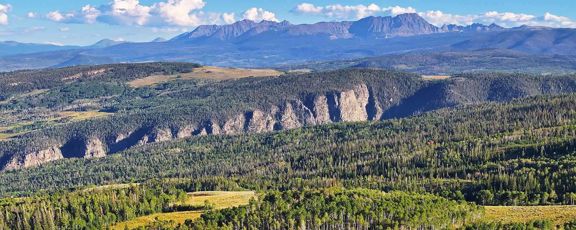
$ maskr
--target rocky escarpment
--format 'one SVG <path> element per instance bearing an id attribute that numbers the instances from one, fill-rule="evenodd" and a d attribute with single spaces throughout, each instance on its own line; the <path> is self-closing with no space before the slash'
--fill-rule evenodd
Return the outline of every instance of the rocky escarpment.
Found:
<path id="1" fill-rule="evenodd" d="M 29 167 L 64 158 L 96 158 L 120 152 L 136 146 L 196 136 L 211 135 L 236 135 L 250 133 L 259 133 L 340 122 L 366 121 L 405 117 L 437 109 L 465 104 L 493 101 L 507 101 L 517 98 L 540 95 L 554 95 L 576 92 L 576 77 L 572 76 L 545 77 L 464 75 L 441 81 L 422 81 L 418 78 L 410 77 L 382 77 L 378 75 L 354 78 L 354 76 L 371 73 L 370 71 L 351 71 L 344 75 L 346 79 L 339 80 L 332 76 L 313 75 L 307 76 L 298 76 L 299 80 L 282 78 L 273 79 L 256 86 L 254 81 L 238 82 L 228 92 L 233 93 L 233 97 L 227 97 L 225 93 L 220 95 L 209 104 L 216 107 L 208 110 L 180 107 L 176 107 L 172 110 L 156 110 L 150 114 L 135 114 L 141 118 L 133 122 L 132 114 L 98 121 L 81 123 L 66 130 L 59 129 L 28 137 L 34 145 L 34 150 L 21 151 L 23 145 L 19 143 L 4 146 L 0 160 L 5 170 L 9 170 Z M 44 144 L 35 140 L 44 133 L 48 141 Z M 314 86 L 313 90 L 303 89 L 309 85 Z M 293 92 L 289 89 L 302 89 L 298 92 Z M 231 103 L 226 103 L 231 98 L 236 99 Z M 278 92 L 279 96 L 267 96 Z M 132 122 L 125 125 L 116 122 Z M 251 85 L 247 89 L 242 84 Z"/>
<path id="2" fill-rule="evenodd" d="M 12 157 L 7 164 L 4 166 L 4 170 L 11 170 L 30 167 L 37 166 L 41 164 L 57 160 L 64 158 L 60 149 L 58 146 L 54 146 L 47 149 L 34 152 L 28 153 L 24 155 L 17 155 Z"/>
<path id="3" fill-rule="evenodd" d="M 98 158 L 136 146 L 196 136 L 209 135 L 235 135 L 247 133 L 259 133 L 280 130 L 292 129 L 307 126 L 325 124 L 336 122 L 349 122 L 373 120 L 380 120 L 383 110 L 370 89 L 366 84 L 360 84 L 348 90 L 318 94 L 308 95 L 300 99 L 286 101 L 277 105 L 272 105 L 268 108 L 250 110 L 230 117 L 226 119 L 213 119 L 197 121 L 174 127 L 144 127 L 128 132 L 119 133 L 111 137 L 104 138 L 92 137 L 75 137 L 60 144 L 37 151 L 12 156 L 3 170 L 11 170 L 36 166 L 48 162 L 65 158 Z"/>
<path id="4" fill-rule="evenodd" d="M 107 154 L 106 146 L 100 139 L 92 137 L 94 138 L 82 139 L 78 139 L 74 138 L 66 142 L 59 145 L 53 145 L 44 149 L 36 151 L 30 151 L 23 154 L 18 154 L 11 157 L 5 165 L 3 169 L 6 170 L 11 170 L 36 166 L 49 162 L 66 158 L 83 158 L 87 159 L 105 157 Z"/>

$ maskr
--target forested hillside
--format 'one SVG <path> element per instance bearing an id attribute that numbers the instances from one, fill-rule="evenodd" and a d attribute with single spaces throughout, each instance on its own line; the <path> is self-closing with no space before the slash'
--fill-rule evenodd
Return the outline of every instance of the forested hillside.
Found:
<path id="1" fill-rule="evenodd" d="M 574 163 L 574 150 L 576 98 L 571 96 L 540 97 L 500 104 L 491 104 L 438 111 L 413 118 L 365 123 L 341 123 L 273 133 L 253 135 L 197 137 L 180 141 L 146 145 L 112 156 L 92 160 L 72 159 L 54 162 L 41 167 L 0 173 L 0 186 L 2 194 L 16 194 L 47 189 L 95 184 L 113 183 L 158 178 L 222 176 L 231 178 L 245 188 L 256 189 L 286 189 L 335 185 L 390 190 L 429 192 L 453 199 L 473 201 L 482 204 L 528 205 L 533 204 L 575 204 L 576 197 L 575 171 L 571 167 Z"/>
<path id="2" fill-rule="evenodd" d="M 10 72 L 0 72 L 0 101 L 9 100 L 11 96 L 23 93 L 28 93 L 34 90 L 47 89 L 54 88 L 75 82 L 91 82 L 95 81 L 102 82 L 123 82 L 156 74 L 170 74 L 188 72 L 199 65 L 194 64 L 180 63 L 146 63 L 142 64 L 117 64 L 93 66 L 84 66 L 55 69 L 31 70 L 26 70 Z"/>
<path id="3" fill-rule="evenodd" d="M 543 205 L 576 203 L 576 174 L 574 170 L 576 147 L 576 95 L 528 98 L 507 103 L 492 103 L 440 110 L 415 117 L 383 121 L 330 124 L 271 133 L 229 136 L 213 135 L 141 146 L 115 155 L 97 159 L 66 159 L 27 169 L 0 173 L 0 191 L 4 196 L 13 195 L 36 194 L 28 198 L 6 198 L 0 202 L 5 225 L 21 229 L 31 226 L 76 226 L 99 227 L 149 214 L 196 207 L 175 207 L 170 205 L 180 201 L 184 192 L 203 190 L 227 190 L 248 189 L 264 192 L 247 206 L 206 212 L 200 219 L 178 224 L 171 222 L 156 222 L 146 228 L 209 229 L 236 227 L 241 229 L 260 228 L 306 227 L 312 229 L 340 226 L 368 228 L 372 226 L 407 227 L 435 227 L 466 226 L 470 228 L 553 228 L 553 223 L 544 219 L 521 224 L 509 224 L 483 221 L 484 211 L 468 202 L 484 205 Z M 85 186 L 142 181 L 144 187 L 123 187 L 95 190 Z M 61 192 L 66 188 L 80 188 L 76 193 Z M 89 201 L 91 209 L 76 209 Z M 126 206 L 109 205 L 127 201 Z M 175 178 L 155 182 L 155 178 Z M 565 222 L 569 228 L 573 222 Z"/>
<path id="4" fill-rule="evenodd" d="M 0 230 L 499 230 L 576 230 L 576 18 L 574 0 L 541 1 L 527 0 L 509 4 L 494 0 L 460 2 L 408 1 L 395 6 L 386 1 L 370 3 L 366 0 L 254 1 L 208 0 L 19 0 L 0 0 L 0 38 L 14 41 L 0 41 Z"/>
<path id="5" fill-rule="evenodd" d="M 345 68 L 369 68 L 392 69 L 424 74 L 435 75 L 447 75 L 463 73 L 480 72 L 505 72 L 512 73 L 516 72 L 540 74 L 553 74 L 572 73 L 576 72 L 576 57 L 571 55 L 554 55 L 538 54 L 538 55 L 503 49 L 479 49 L 481 50 L 463 51 L 426 52 L 426 51 L 404 53 L 400 54 L 391 54 L 382 56 L 348 60 L 339 60 L 309 63 L 284 67 L 286 69 L 308 69 L 318 71 L 323 71 L 340 69 Z"/>
<path id="6" fill-rule="evenodd" d="M 4 170 L 26 168 L 65 158 L 96 158 L 116 153 L 141 145 L 203 135 L 235 135 L 247 133 L 259 133 L 339 122 L 370 121 L 404 117 L 440 108 L 491 101 L 505 102 L 512 99 L 538 95 L 554 95 L 576 92 L 576 77 L 572 75 L 546 76 L 518 74 L 475 73 L 458 75 L 445 80 L 427 80 L 418 75 L 400 72 L 373 70 L 345 70 L 304 74 L 293 74 L 264 78 L 246 78 L 230 80 L 212 80 L 204 78 L 185 78 L 187 69 L 180 67 L 167 67 L 175 72 L 172 80 L 141 87 L 133 87 L 126 81 L 136 78 L 123 76 L 106 80 L 83 80 L 57 86 L 37 93 L 21 95 L 0 106 L 16 117 L 20 116 L 18 111 L 36 110 L 40 116 L 44 110 L 96 111 L 102 114 L 100 119 L 86 119 L 82 121 L 67 122 L 62 125 L 47 125 L 43 123 L 32 123 L 10 128 L 14 134 L 11 140 L 0 143 L 0 160 Z M 30 131 L 18 133 L 21 129 Z M 147 77 L 153 71 L 147 71 Z"/>
<path id="7" fill-rule="evenodd" d="M 328 189 L 317 191 L 300 191 L 270 192 L 264 195 L 260 201 L 254 201 L 248 206 L 207 213 L 198 221 L 188 223 L 190 229 L 216 229 L 220 228 L 245 229 L 367 229 L 380 228 L 384 229 L 411 228 L 449 228 L 463 225 L 480 218 L 482 214 L 481 208 L 463 202 L 451 201 L 437 196 L 398 192 L 386 193 L 379 191 L 363 189 L 346 190 L 336 189 Z"/>
<path id="8" fill-rule="evenodd" d="M 542 219 L 516 224 L 485 221 L 485 205 L 576 205 L 576 104 L 576 75 L 545 76 L 526 74 L 469 73 L 443 79 L 431 79 L 404 72 L 355 69 L 313 73 L 250 77 L 250 73 L 277 73 L 269 70 L 226 70 L 183 64 L 146 63 L 143 71 L 133 71 L 131 65 L 61 69 L 27 73 L 19 72 L 4 75 L 5 82 L 21 79 L 24 87 L 12 90 L 0 105 L 3 113 L 1 133 L 16 132 L 0 142 L 4 169 L 0 174 L 0 227 L 13 229 L 48 228 L 102 228 L 159 214 L 186 217 L 186 212 L 197 212 L 196 217 L 172 222 L 154 221 L 140 225 L 148 229 L 289 228 L 374 228 L 381 225 L 396 228 L 549 228 L 553 226 L 572 226 L 568 215 L 560 222 Z M 200 206 L 183 205 L 187 193 L 208 190 L 255 190 L 259 195 L 246 206 L 212 210 L 210 203 Z M 238 77 L 214 78 L 213 70 L 238 73 Z M 66 117 L 42 119 L 43 113 Z"/>
<path id="9" fill-rule="evenodd" d="M 214 186 L 226 186 L 223 180 L 183 180 L 177 181 L 156 180 L 138 184 L 88 188 L 76 191 L 37 195 L 20 199 L 0 199 L 0 228 L 5 229 L 106 229 L 113 224 L 160 212 L 173 213 L 184 210 L 202 210 L 207 211 L 198 222 L 190 218 L 182 225 L 177 226 L 170 222 L 155 221 L 144 229 L 172 229 L 176 227 L 186 229 L 215 229 L 232 227 L 236 229 L 290 229 L 303 228 L 310 229 L 333 228 L 344 229 L 383 226 L 394 228 L 416 227 L 423 228 L 437 227 L 444 228 L 458 226 L 480 219 L 484 213 L 482 208 L 470 203 L 459 201 L 453 201 L 433 195 L 401 192 L 385 193 L 377 190 L 332 188 L 317 190 L 288 191 L 284 192 L 268 191 L 249 201 L 248 205 L 215 211 L 211 203 L 196 206 L 186 205 L 187 192 L 210 189 Z M 195 187 L 186 187 L 192 183 Z"/>

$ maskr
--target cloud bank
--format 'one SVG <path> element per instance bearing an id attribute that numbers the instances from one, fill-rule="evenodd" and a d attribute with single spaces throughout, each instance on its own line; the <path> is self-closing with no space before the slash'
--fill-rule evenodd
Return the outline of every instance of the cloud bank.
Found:
<path id="1" fill-rule="evenodd" d="M 183 27 L 196 26 L 204 24 L 217 24 L 232 23 L 238 20 L 235 13 L 228 12 L 224 13 L 204 12 L 203 9 L 206 5 L 205 0 L 168 0 L 148 5 L 141 4 L 139 0 L 113 0 L 107 4 L 98 6 L 87 5 L 76 11 L 69 12 L 51 11 L 44 17 L 52 21 L 64 23 L 103 23 L 115 25 L 145 26 L 160 27 L 170 26 Z M 257 21 L 265 20 L 278 21 L 275 14 L 260 8 L 251 8 L 242 13 L 243 19 L 247 19 Z"/>
<path id="2" fill-rule="evenodd" d="M 342 5 L 338 4 L 322 6 L 318 6 L 310 3 L 302 3 L 293 8 L 292 12 L 301 15 L 309 15 L 320 16 L 325 18 L 341 20 L 357 20 L 368 16 L 387 15 L 393 16 L 406 13 L 416 13 L 431 23 L 438 26 L 449 24 L 468 25 L 476 22 L 488 24 L 494 23 L 509 27 L 522 26 L 520 25 L 576 28 L 576 21 L 567 17 L 555 15 L 548 12 L 541 16 L 521 13 L 491 11 L 480 14 L 474 14 L 462 15 L 446 13 L 438 10 L 424 11 L 418 11 L 414 8 L 397 6 L 387 7 L 383 7 L 376 4 L 362 5 Z"/>
<path id="3" fill-rule="evenodd" d="M 392 15 L 396 15 L 406 13 L 416 13 L 415 9 L 411 7 L 404 8 L 399 6 L 387 7 L 381 7 L 375 4 L 363 5 L 345 5 L 337 4 L 322 6 L 317 6 L 313 4 L 309 3 L 301 3 L 294 8 L 292 12 L 299 14 L 306 15 L 313 15 L 322 16 L 328 18 L 333 18 L 343 20 L 355 19 L 359 19 L 371 16 L 385 14 Z"/>
<path id="4" fill-rule="evenodd" d="M 269 21 L 279 21 L 274 13 L 265 10 L 261 8 L 251 8 L 247 10 L 243 13 L 243 18 L 246 19 L 254 21 L 260 21 L 264 20 Z"/>

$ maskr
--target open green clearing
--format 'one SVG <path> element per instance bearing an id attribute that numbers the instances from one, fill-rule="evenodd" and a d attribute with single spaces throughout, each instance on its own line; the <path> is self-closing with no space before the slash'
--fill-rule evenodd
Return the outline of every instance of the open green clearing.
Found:
<path id="1" fill-rule="evenodd" d="M 251 199 L 256 197 L 255 192 L 251 191 L 204 191 L 189 193 L 188 197 L 184 203 L 185 205 L 201 206 L 209 203 L 214 209 L 221 209 L 239 206 L 248 204 Z M 122 230 L 126 228 L 132 229 L 148 225 L 156 221 L 172 221 L 177 224 L 182 224 L 188 219 L 193 220 L 199 218 L 204 211 L 183 211 L 179 212 L 159 213 L 140 217 L 135 219 L 115 224 L 110 229 L 117 230 Z"/>

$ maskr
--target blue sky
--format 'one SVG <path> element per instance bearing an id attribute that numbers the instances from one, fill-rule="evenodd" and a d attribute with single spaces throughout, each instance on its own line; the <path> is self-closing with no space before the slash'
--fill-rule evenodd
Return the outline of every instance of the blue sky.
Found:
<path id="1" fill-rule="evenodd" d="M 321 21 L 355 20 L 367 16 L 385 16 L 411 12 L 419 14 L 433 24 L 439 25 L 451 23 L 458 24 L 469 24 L 473 22 L 488 23 L 495 23 L 510 27 L 526 24 L 531 25 L 576 28 L 576 1 L 572 0 L 375 0 L 371 1 L 363 0 L 180 0 L 0 0 L 0 41 L 9 40 L 25 42 L 82 45 L 90 44 L 104 38 L 133 41 L 147 41 L 159 37 L 170 38 L 180 33 L 191 30 L 201 24 L 223 24 L 245 19 L 256 20 L 287 20 L 293 23 L 311 23 Z"/>

